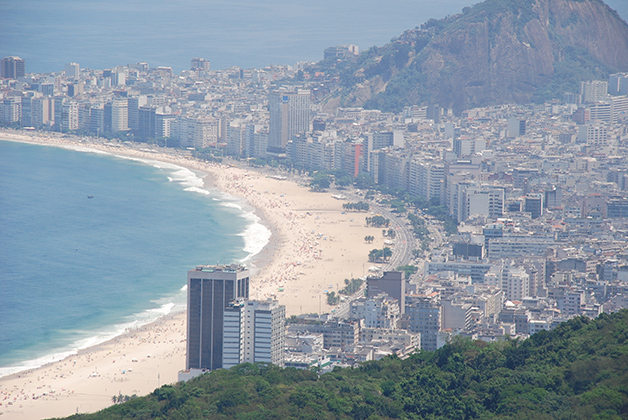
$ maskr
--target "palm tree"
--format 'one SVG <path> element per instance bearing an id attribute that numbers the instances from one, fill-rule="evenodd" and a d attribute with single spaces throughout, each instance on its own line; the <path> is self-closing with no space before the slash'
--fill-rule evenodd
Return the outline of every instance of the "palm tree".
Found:
<path id="1" fill-rule="evenodd" d="M 392 250 L 388 247 L 384 247 L 382 251 L 382 256 L 385 261 L 387 261 L 393 254 Z"/>

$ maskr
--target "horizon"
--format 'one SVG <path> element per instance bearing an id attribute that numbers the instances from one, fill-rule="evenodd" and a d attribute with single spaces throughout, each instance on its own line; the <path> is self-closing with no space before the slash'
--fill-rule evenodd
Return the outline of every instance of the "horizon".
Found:
<path id="1" fill-rule="evenodd" d="M 84 4 L 76 0 L 51 3 L 40 0 L 9 0 L 0 5 L 0 56 L 19 56 L 26 60 L 26 73 L 50 73 L 62 71 L 66 63 L 75 62 L 86 68 L 103 69 L 147 61 L 151 67 L 167 66 L 178 72 L 187 68 L 192 57 L 201 57 L 210 61 L 212 69 L 224 69 L 229 67 L 260 68 L 270 65 L 293 65 L 300 61 L 320 61 L 324 48 L 344 44 L 358 45 L 361 50 L 383 45 L 406 30 L 418 26 L 432 18 L 439 19 L 461 12 L 463 8 L 479 2 L 468 0 L 448 0 L 435 4 L 426 0 L 419 0 L 419 6 L 409 0 L 394 0 L 384 5 L 378 2 L 333 2 L 328 0 L 314 4 L 278 2 L 262 5 L 248 1 L 206 3 L 195 0 L 174 3 L 162 1 L 133 0 L 129 1 L 114 0 L 106 5 Z M 608 0 L 607 4 L 626 21 L 628 17 L 628 4 L 621 0 Z"/>

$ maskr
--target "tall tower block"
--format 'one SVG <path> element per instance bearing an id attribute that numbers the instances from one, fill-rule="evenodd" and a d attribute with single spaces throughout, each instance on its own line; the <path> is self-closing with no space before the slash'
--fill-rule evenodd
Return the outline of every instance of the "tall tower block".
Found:
<path id="1" fill-rule="evenodd" d="M 188 303 L 186 369 L 199 369 L 212 370 L 222 368 L 223 360 L 223 339 L 225 310 L 233 300 L 240 298 L 249 298 L 249 271 L 238 265 L 228 266 L 199 266 L 194 270 L 188 271 Z"/>

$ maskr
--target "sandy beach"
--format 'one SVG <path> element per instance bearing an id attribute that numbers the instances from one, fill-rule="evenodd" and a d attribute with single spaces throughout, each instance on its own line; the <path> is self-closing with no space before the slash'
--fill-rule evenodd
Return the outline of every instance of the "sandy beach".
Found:
<path id="1" fill-rule="evenodd" d="M 30 136 L 19 133 L 0 131 L 0 138 L 60 147 L 83 148 L 108 152 L 115 155 L 173 163 L 200 173 L 209 189 L 213 188 L 245 200 L 272 232 L 270 244 L 252 261 L 251 298 L 262 299 L 273 297 L 286 306 L 287 315 L 327 312 L 331 309 L 326 305 L 325 290 L 336 291 L 344 286 L 344 278 L 363 277 L 372 264 L 367 262 L 370 249 L 384 247 L 381 229 L 365 227 L 367 213 L 346 212 L 341 208 L 344 201 L 333 198 L 331 192 L 313 193 L 297 178 L 284 179 L 267 170 L 257 171 L 233 165 L 201 162 L 175 153 L 156 153 L 101 143 L 78 143 L 76 139 L 55 137 L 50 133 Z M 110 406 L 114 395 L 146 395 L 161 385 L 177 382 L 177 372 L 185 367 L 185 313 L 167 315 L 153 323 L 127 333 L 101 345 L 83 351 L 62 361 L 0 379 L 0 419 L 41 419 L 95 411 Z M 375 236 L 375 242 L 368 244 L 363 240 L 366 235 Z M 211 262 L 199 261 L 199 265 Z"/>

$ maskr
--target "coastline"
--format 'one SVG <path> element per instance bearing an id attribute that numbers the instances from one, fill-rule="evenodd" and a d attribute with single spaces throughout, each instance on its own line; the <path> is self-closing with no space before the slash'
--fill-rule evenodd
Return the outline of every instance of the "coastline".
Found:
<path id="1" fill-rule="evenodd" d="M 363 213 L 344 213 L 341 201 L 333 199 L 329 193 L 315 193 L 291 180 L 277 179 L 261 172 L 222 164 L 199 162 L 170 149 L 168 154 L 108 145 L 102 142 L 86 143 L 77 138 L 56 137 L 53 132 L 43 138 L 21 133 L 0 131 L 0 137 L 7 140 L 86 151 L 101 152 L 128 158 L 163 162 L 177 165 L 201 174 L 204 188 L 222 192 L 243 201 L 243 211 L 251 210 L 271 232 L 270 240 L 262 250 L 246 262 L 252 272 L 251 299 L 275 298 L 286 307 L 287 315 L 312 312 L 325 312 L 330 309 L 324 301 L 324 290 L 340 290 L 345 278 L 360 277 L 364 274 L 369 250 L 380 243 L 364 244 L 363 237 L 379 230 L 365 227 Z M 69 415 L 79 412 L 93 412 L 111 405 L 113 395 L 145 395 L 161 385 L 177 382 L 177 372 L 185 367 L 185 326 L 186 316 L 185 311 L 166 315 L 149 324 L 128 331 L 104 343 L 82 350 L 77 354 L 41 367 L 0 378 L 0 413 L 16 419 L 35 419 Z"/>

